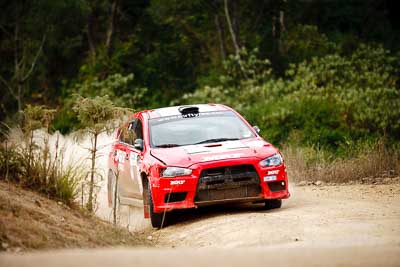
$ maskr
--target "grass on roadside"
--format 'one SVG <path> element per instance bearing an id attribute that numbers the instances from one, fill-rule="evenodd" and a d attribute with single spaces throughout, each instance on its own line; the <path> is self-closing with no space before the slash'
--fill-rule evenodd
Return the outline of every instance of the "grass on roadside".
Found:
<path id="1" fill-rule="evenodd" d="M 360 145 L 349 149 L 347 157 L 338 157 L 326 150 L 313 147 L 303 147 L 292 145 L 287 145 L 283 146 L 282 152 L 285 157 L 286 162 L 290 179 L 294 182 L 307 181 L 315 181 L 319 180 L 324 182 L 335 183 L 343 183 L 351 181 L 357 181 L 366 178 L 372 179 L 380 177 L 394 177 L 400 175 L 400 154 L 398 149 L 393 148 L 388 148 L 381 142 L 377 142 L 369 145 Z"/>
<path id="2" fill-rule="evenodd" d="M 58 143 L 58 138 L 56 141 L 55 148 L 51 150 L 48 140 L 48 134 L 44 132 L 44 142 L 39 142 L 36 137 L 25 141 L 22 134 L 18 129 L 13 129 L 0 146 L 0 180 L 5 180 L 13 182 L 23 187 L 40 193 L 49 198 L 71 205 L 78 196 L 80 188 L 79 184 L 82 180 L 85 173 L 82 167 L 76 164 L 70 164 L 65 166 L 64 161 L 63 149 Z"/>

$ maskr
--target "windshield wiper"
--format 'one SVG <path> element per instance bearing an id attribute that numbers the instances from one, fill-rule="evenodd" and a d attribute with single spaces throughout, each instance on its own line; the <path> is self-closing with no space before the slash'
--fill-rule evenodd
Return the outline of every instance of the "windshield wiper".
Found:
<path id="1" fill-rule="evenodd" d="M 161 145 L 157 145 L 154 147 L 161 148 L 167 148 L 181 146 L 177 144 L 159 144 Z"/>
<path id="2" fill-rule="evenodd" d="M 210 139 L 204 140 L 200 142 L 194 143 L 197 144 L 202 144 L 206 143 L 221 142 L 226 141 L 239 140 L 239 138 L 213 138 L 215 139 Z"/>

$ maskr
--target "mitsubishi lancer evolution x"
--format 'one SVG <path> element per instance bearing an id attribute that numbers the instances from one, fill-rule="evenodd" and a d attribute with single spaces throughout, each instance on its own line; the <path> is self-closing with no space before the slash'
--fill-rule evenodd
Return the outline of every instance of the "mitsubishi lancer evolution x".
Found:
<path id="1" fill-rule="evenodd" d="M 163 223 L 164 213 L 177 209 L 186 209 L 221 203 L 240 202 L 265 203 L 265 209 L 281 208 L 282 199 L 290 197 L 287 174 L 283 157 L 277 149 L 261 137 L 257 126 L 252 127 L 239 113 L 229 107 L 218 104 L 200 104 L 202 105 L 179 106 L 147 110 L 135 113 L 124 126 L 116 130 L 116 140 L 112 145 L 108 161 L 108 202 L 111 207 L 115 198 L 121 204 L 132 205 L 139 204 L 143 206 L 145 218 L 150 218 L 153 227 L 160 228 Z"/>

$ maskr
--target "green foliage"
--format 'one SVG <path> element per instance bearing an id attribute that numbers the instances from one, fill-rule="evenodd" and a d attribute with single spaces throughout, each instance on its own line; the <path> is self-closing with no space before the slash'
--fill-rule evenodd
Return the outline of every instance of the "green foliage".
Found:
<path id="1" fill-rule="evenodd" d="M 19 181 L 20 177 L 24 177 L 24 169 L 23 164 L 24 160 L 20 157 L 23 155 L 19 154 L 15 145 L 5 140 L 0 147 L 0 177 L 7 180 Z"/>
<path id="2" fill-rule="evenodd" d="M 399 140 L 399 62 L 400 36 L 397 21 L 398 13 L 393 1 L 332 1 L 325 3 L 318 1 L 261 1 L 229 0 L 228 7 L 237 41 L 242 49 L 239 56 L 232 55 L 235 51 L 227 25 L 223 1 L 169 1 L 155 0 L 117 1 L 118 6 L 110 46 L 106 46 L 110 29 L 112 1 L 105 0 L 93 1 L 70 0 L 66 1 L 39 0 L 35 1 L 7 1 L 2 4 L 3 15 L 0 19 L 0 54 L 2 61 L 0 68 L 1 87 L 0 120 L 11 119 L 18 108 L 15 102 L 41 104 L 45 104 L 59 111 L 52 126 L 64 133 L 83 127 L 73 110 L 76 94 L 91 98 L 108 95 L 116 106 L 143 109 L 190 102 L 215 102 L 228 104 L 239 110 L 251 121 L 261 127 L 265 136 L 273 142 L 290 142 L 293 135 L 297 136 L 299 142 L 339 149 L 344 144 L 384 136 L 392 140 Z M 21 99 L 13 95 L 17 86 L 15 72 L 27 73 L 43 40 L 43 50 L 35 65 L 34 72 L 23 82 Z M 30 120 L 32 124 L 23 126 L 34 129 L 36 123 Z"/>
<path id="3" fill-rule="evenodd" d="M 238 87 L 242 86 L 246 83 L 246 86 L 262 84 L 272 77 L 271 75 L 272 71 L 270 61 L 267 59 L 260 59 L 258 53 L 258 49 L 254 49 L 250 51 L 242 47 L 238 55 L 229 55 L 228 59 L 222 63 L 225 71 L 225 76 L 224 74 L 220 76 L 220 80 L 221 84 L 225 87 Z"/>
<path id="4" fill-rule="evenodd" d="M 318 30 L 317 26 L 311 25 L 303 25 L 299 24 L 290 29 L 286 32 L 284 34 L 282 42 L 282 51 L 286 56 L 291 63 L 297 63 L 309 59 L 313 57 L 320 57 L 331 53 L 336 50 L 336 44 L 330 41 L 325 34 L 321 34 Z"/>
<path id="5" fill-rule="evenodd" d="M 23 112 L 22 111 L 23 117 L 22 128 L 24 132 L 25 133 L 29 135 L 35 130 L 43 128 L 48 129 L 51 122 L 54 118 L 56 111 L 55 109 L 48 109 L 47 107 L 43 106 L 39 106 L 27 105 Z"/>
<path id="6" fill-rule="evenodd" d="M 107 95 L 103 96 L 97 96 L 93 98 L 85 98 L 81 96 L 77 96 L 76 102 L 73 107 L 74 112 L 77 114 L 77 118 L 84 129 L 86 129 L 89 133 L 97 135 L 104 131 L 108 132 L 112 130 L 116 127 L 114 123 L 115 120 L 121 120 L 122 118 L 129 110 L 127 109 L 116 107 Z"/>
<path id="7" fill-rule="evenodd" d="M 395 87 L 398 80 L 399 70 L 394 68 L 394 64 L 399 60 L 395 57 L 391 56 L 388 51 L 380 47 L 374 47 L 362 45 L 351 56 L 341 56 L 337 54 L 330 55 L 320 58 L 315 58 L 309 63 L 304 62 L 289 70 L 287 75 L 291 80 L 288 86 L 292 90 L 291 95 L 292 100 L 311 98 L 320 101 L 329 101 L 337 111 L 339 120 L 343 127 L 357 131 L 381 134 L 389 133 L 394 137 L 399 130 L 400 106 L 399 90 Z"/>
<path id="8" fill-rule="evenodd" d="M 260 81 L 255 79 L 244 80 L 236 75 L 230 75 L 228 80 L 235 80 L 237 83 L 223 83 L 216 87 L 205 87 L 198 90 L 194 93 L 185 95 L 183 99 L 191 103 L 206 102 L 220 102 L 232 106 L 242 112 L 248 120 L 257 125 L 263 130 L 263 135 L 269 140 L 276 143 L 291 142 L 292 133 L 296 132 L 297 142 L 306 145 L 316 145 L 336 150 L 349 140 L 353 140 L 385 136 L 398 140 L 400 129 L 400 93 L 396 86 L 398 81 L 399 71 L 394 65 L 400 60 L 381 47 L 362 45 L 349 56 L 343 56 L 336 53 L 320 57 L 314 57 L 311 61 L 291 65 L 288 70 L 285 79 L 277 78 L 264 79 Z"/>
<path id="9" fill-rule="evenodd" d="M 252 103 L 260 97 L 258 94 L 262 85 L 269 82 L 272 77 L 270 63 L 268 59 L 259 59 L 258 54 L 258 48 L 248 52 L 244 47 L 240 52 L 240 56 L 234 55 L 230 55 L 226 61 L 224 61 L 223 66 L 224 73 L 219 78 L 219 85 L 214 87 L 209 86 L 205 86 L 198 90 L 192 93 L 186 94 L 181 99 L 186 102 L 197 103 L 205 102 L 222 103 L 229 105 L 234 105 L 236 108 L 241 110 L 242 104 L 247 104 L 241 101 L 250 101 L 247 103 Z"/>
<path id="10" fill-rule="evenodd" d="M 76 103 L 77 94 L 81 96 L 91 98 L 95 97 L 99 101 L 107 101 L 107 105 L 112 100 L 112 104 L 116 106 L 131 108 L 139 106 L 142 101 L 147 90 L 146 88 L 133 87 L 131 82 L 133 81 L 133 75 L 131 74 L 125 76 L 121 74 L 117 73 L 109 76 L 102 80 L 94 76 L 88 76 L 80 83 L 76 83 L 75 85 L 68 89 L 68 94 L 72 94 L 72 97 L 66 100 L 63 107 L 58 114 L 53 127 L 64 133 L 69 131 L 72 129 L 82 127 L 83 122 L 78 120 L 73 110 L 73 107 Z"/>
<path id="11" fill-rule="evenodd" d="M 113 103 L 117 106 L 129 107 L 132 108 L 136 106 L 142 99 L 147 89 L 145 88 L 131 88 L 130 83 L 133 79 L 133 74 L 131 74 L 124 76 L 118 73 L 108 76 L 102 80 L 96 77 L 87 78 L 83 82 L 76 85 L 73 91 L 83 96 L 89 97 L 98 96 L 103 96 L 108 95 L 109 98 L 113 99 Z"/>

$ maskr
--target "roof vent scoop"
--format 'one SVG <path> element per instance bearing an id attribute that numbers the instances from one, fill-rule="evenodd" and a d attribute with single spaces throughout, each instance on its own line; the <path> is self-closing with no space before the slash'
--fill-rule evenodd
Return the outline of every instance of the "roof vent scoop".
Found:
<path id="1" fill-rule="evenodd" d="M 199 108 L 194 106 L 183 106 L 178 109 L 180 113 L 181 113 L 183 117 L 195 117 L 199 115 Z"/>

